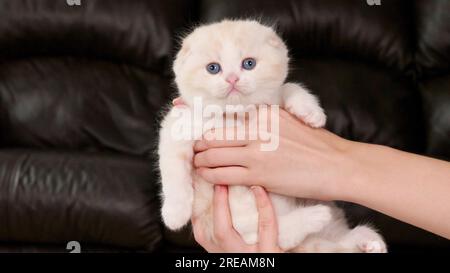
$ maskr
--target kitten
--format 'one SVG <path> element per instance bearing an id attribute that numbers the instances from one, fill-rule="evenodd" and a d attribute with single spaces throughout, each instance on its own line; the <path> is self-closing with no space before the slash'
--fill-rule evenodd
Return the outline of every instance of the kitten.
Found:
<path id="1" fill-rule="evenodd" d="M 279 105 L 312 127 L 323 127 L 327 118 L 316 97 L 299 84 L 284 82 L 287 76 L 289 59 L 287 47 L 281 39 L 271 28 L 250 20 L 224 21 L 199 27 L 184 39 L 173 66 L 177 86 L 181 97 L 188 107 L 193 107 L 194 97 L 202 97 L 204 105 L 214 104 L 223 107 L 230 104 L 255 105 Z M 293 252 L 386 252 L 386 246 L 381 236 L 370 227 L 362 225 L 350 230 L 346 221 L 344 213 L 331 202 L 323 202 L 299 199 L 270 193 L 279 224 L 279 245 L 283 250 Z M 166 226 L 173 230 L 179 229 L 188 223 L 193 213 L 203 223 L 209 236 L 214 241 L 212 214 L 213 185 L 205 181 L 193 172 L 193 148 L 194 140 L 174 140 L 171 129 L 176 119 L 171 115 L 175 108 L 171 108 L 161 124 L 159 148 L 159 161 L 162 183 L 162 217 Z M 257 242 L 258 215 L 253 194 L 249 188 L 244 186 L 229 186 L 229 201 L 234 227 L 249 245 Z"/>

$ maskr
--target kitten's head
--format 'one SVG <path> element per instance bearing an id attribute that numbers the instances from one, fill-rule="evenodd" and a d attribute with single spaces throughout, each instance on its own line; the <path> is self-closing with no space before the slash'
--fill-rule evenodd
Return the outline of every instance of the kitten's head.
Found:
<path id="1" fill-rule="evenodd" d="M 288 51 L 286 46 L 278 35 L 270 28 L 255 21 L 243 20 L 233 21 L 225 20 L 218 23 L 202 26 L 196 29 L 183 40 L 181 48 L 176 57 L 174 64 L 175 80 L 183 100 L 188 104 L 192 104 L 193 98 L 197 96 L 202 97 L 205 104 L 216 104 L 222 107 L 228 104 L 257 104 L 269 101 L 271 97 L 276 96 L 279 88 L 285 81 L 288 70 Z"/>

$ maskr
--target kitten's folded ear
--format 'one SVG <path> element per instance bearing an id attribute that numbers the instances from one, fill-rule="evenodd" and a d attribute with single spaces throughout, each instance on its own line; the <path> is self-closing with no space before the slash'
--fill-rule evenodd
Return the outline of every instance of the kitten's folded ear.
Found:
<path id="1" fill-rule="evenodd" d="M 186 61 L 189 56 L 191 53 L 190 47 L 189 43 L 185 40 L 186 41 L 183 41 L 181 48 L 177 54 L 176 58 L 174 62 L 173 69 L 176 74 Z"/>
<path id="2" fill-rule="evenodd" d="M 284 43 L 278 35 L 274 34 L 269 36 L 268 41 L 269 45 L 274 47 L 278 49 L 286 48 L 286 47 Z"/>
<path id="3" fill-rule="evenodd" d="M 190 49 L 190 47 L 185 41 L 182 46 L 182 47 L 177 55 L 179 57 L 183 58 L 187 57 L 188 53 L 189 55 Z"/>

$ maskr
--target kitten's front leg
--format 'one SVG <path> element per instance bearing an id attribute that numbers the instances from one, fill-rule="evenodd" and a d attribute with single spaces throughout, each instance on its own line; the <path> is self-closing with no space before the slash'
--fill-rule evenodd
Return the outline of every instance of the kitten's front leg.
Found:
<path id="1" fill-rule="evenodd" d="M 159 157 L 159 164 L 162 187 L 162 197 L 163 201 L 162 210 L 162 217 L 166 226 L 173 230 L 179 229 L 188 223 L 191 217 L 194 194 L 193 192 L 192 179 L 193 140 L 178 140 L 172 134 L 172 127 L 176 121 L 169 111 L 162 124 L 160 132 L 159 147 L 158 151 Z"/>
<path id="2" fill-rule="evenodd" d="M 299 84 L 291 83 L 287 83 L 282 86 L 282 90 L 283 105 L 284 109 L 297 117 L 307 124 L 314 128 L 323 127 L 326 122 L 326 116 L 324 112 L 319 103 L 318 99 L 307 90 Z"/>

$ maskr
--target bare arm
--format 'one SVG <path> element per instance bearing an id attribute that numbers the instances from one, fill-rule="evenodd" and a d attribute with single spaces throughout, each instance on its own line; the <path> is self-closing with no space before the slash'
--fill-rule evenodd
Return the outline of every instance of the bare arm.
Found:
<path id="1" fill-rule="evenodd" d="M 422 228 L 450 239 L 450 163 L 381 146 L 357 143 L 353 143 L 350 156 L 357 166 L 357 170 L 352 180 L 347 183 L 341 181 L 343 191 L 338 191 L 336 198 L 360 204 Z"/>
<path id="2" fill-rule="evenodd" d="M 198 173 L 211 183 L 224 184 L 260 185 L 273 192 L 298 197 L 327 200 L 342 200 L 358 203 L 393 217 L 450 239 L 450 163 L 412 154 L 381 146 L 354 142 L 343 139 L 323 129 L 313 129 L 303 124 L 286 112 L 280 111 L 279 147 L 274 151 L 267 152 L 261 151 L 259 140 L 239 141 L 198 141 L 195 146 L 196 154 L 194 163 Z"/>

